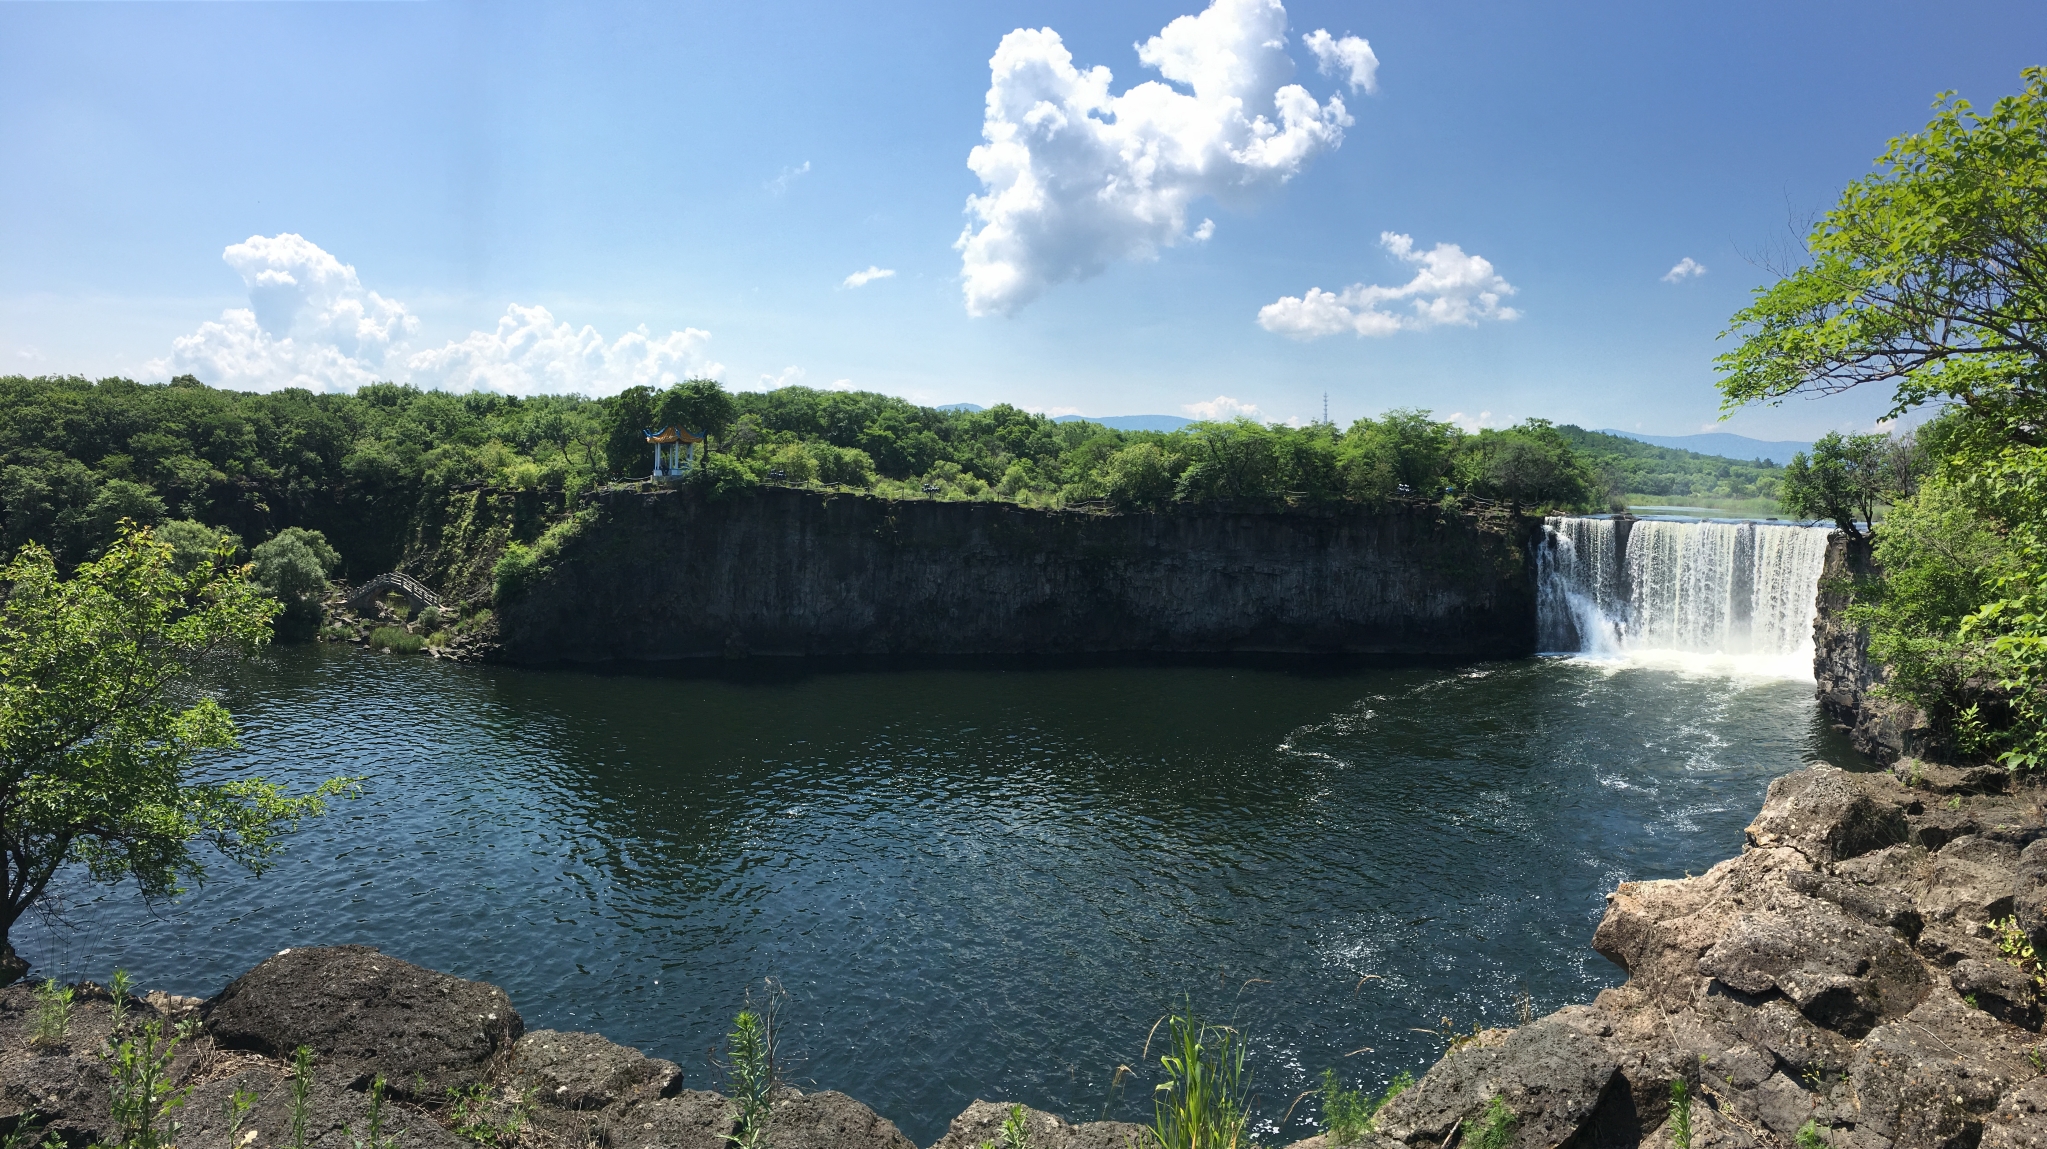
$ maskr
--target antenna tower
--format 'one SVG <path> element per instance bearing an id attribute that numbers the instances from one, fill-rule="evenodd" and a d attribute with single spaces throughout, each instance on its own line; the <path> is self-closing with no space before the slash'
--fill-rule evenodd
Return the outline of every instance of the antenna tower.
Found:
<path id="1" fill-rule="evenodd" d="M 1328 395 L 1326 390 L 1323 399 L 1323 413 L 1322 422 L 1327 425 L 1330 421 L 1329 418 Z"/>

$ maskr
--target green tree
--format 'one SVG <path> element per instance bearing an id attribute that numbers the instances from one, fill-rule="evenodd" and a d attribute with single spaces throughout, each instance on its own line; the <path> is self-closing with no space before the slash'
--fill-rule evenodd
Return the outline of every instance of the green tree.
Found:
<path id="1" fill-rule="evenodd" d="M 1787 514 L 1804 519 L 1831 519 L 1839 529 L 1858 541 L 1867 538 L 1868 524 L 1873 523 L 1879 504 L 1902 485 L 1895 480 L 1893 463 L 1896 458 L 1888 435 L 1828 433 L 1815 441 L 1811 454 L 1798 453 L 1786 467 L 1778 500 Z"/>
<path id="2" fill-rule="evenodd" d="M 193 702 L 185 685 L 196 665 L 211 658 L 246 654 L 267 641 L 276 603 L 223 562 L 179 573 L 171 548 L 140 527 L 125 524 L 103 556 L 82 564 L 65 580 L 47 549 L 32 543 L 0 572 L 10 591 L 0 610 L 0 934 L 0 976 L 16 979 L 27 969 L 6 937 L 11 926 L 41 898 L 62 865 L 76 862 L 98 883 L 132 879 L 145 898 L 170 898 L 206 876 L 192 843 L 204 841 L 234 863 L 259 871 L 280 847 L 279 836 L 352 783 L 332 780 L 305 797 L 288 797 L 279 786 L 254 778 L 195 783 L 190 776 L 203 754 L 236 746 L 235 724 L 218 702 L 202 695 Z"/>
<path id="3" fill-rule="evenodd" d="M 692 379 L 676 385 L 661 394 L 655 407 L 655 423 L 661 426 L 677 426 L 696 433 L 715 434 L 724 430 L 735 419 L 736 407 L 732 397 L 714 380 Z"/>
<path id="4" fill-rule="evenodd" d="M 1176 478 L 1174 459 L 1155 442 L 1137 442 L 1110 454 L 1106 464 L 1106 494 L 1121 510 L 1153 510 L 1170 501 L 1174 493 Z"/>
<path id="5" fill-rule="evenodd" d="M 2001 746 L 2000 759 L 2013 770 L 2047 765 L 2047 121 L 2047 68 L 2028 68 L 2022 93 L 2000 99 L 1984 114 L 1947 92 L 1924 131 L 1893 139 L 1874 173 L 1851 184 L 1808 236 L 1809 262 L 1760 291 L 1727 330 L 1739 343 L 1717 359 L 1726 408 L 1877 383 L 1891 386 L 1894 413 L 1932 402 L 1949 404 L 1955 416 L 1928 451 L 1939 459 L 1935 471 L 2009 546 L 2010 565 L 1996 581 L 1993 595 L 1954 628 L 1960 646 L 1989 652 L 1992 670 L 1979 692 L 1993 703 L 1999 726 L 1976 741 Z"/>
<path id="6" fill-rule="evenodd" d="M 290 526 L 251 551 L 253 583 L 283 604 L 276 624 L 279 636 L 303 641 L 317 631 L 321 617 L 320 602 L 331 588 L 327 577 L 340 566 L 340 557 L 320 531 Z"/>

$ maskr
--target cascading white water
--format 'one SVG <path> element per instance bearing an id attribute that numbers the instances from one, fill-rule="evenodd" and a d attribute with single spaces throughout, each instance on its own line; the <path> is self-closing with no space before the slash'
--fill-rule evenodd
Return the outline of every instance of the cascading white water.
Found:
<path id="1" fill-rule="evenodd" d="M 1545 544 L 1538 560 L 1540 637 L 1544 650 L 1611 657 L 1652 652 L 1766 659 L 1786 668 L 1810 667 L 1813 650 L 1812 628 L 1826 545 L 1827 529 L 1776 524 L 1688 522 L 1558 517 L 1547 520 Z"/>

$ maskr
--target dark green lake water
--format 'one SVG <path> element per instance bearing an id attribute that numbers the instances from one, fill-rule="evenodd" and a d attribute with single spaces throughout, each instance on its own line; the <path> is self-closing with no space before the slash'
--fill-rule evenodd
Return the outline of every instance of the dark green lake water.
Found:
<path id="1" fill-rule="evenodd" d="M 1370 1085 L 1433 1060 L 1441 1045 L 1413 1027 L 1509 1023 L 1524 991 L 1539 1013 L 1589 998 L 1620 974 L 1588 947 L 1607 892 L 1619 881 L 1694 873 L 1735 852 L 1771 778 L 1815 760 L 1853 762 L 1816 715 L 1811 685 L 1546 659 L 1451 668 L 1283 670 L 1233 667 L 804 671 L 747 664 L 721 675 L 482 668 L 306 646 L 270 652 L 223 693 L 244 727 L 243 763 L 278 781 L 363 774 L 368 793 L 302 830 L 279 867 L 258 880 L 225 870 L 177 905 L 151 912 L 127 892 L 73 887 L 68 927 L 20 926 L 16 944 L 47 972 L 101 980 L 122 965 L 143 985 L 204 996 L 279 948 L 352 942 L 507 989 L 529 1027 L 594 1030 L 682 1064 L 694 1088 L 714 1085 L 706 1059 L 751 983 L 784 981 L 794 1078 L 856 1095 L 927 1145 L 972 1098 L 1018 1100 L 1080 1118 L 1147 1115 L 1153 1075 L 1139 1057 L 1156 1018 L 1180 997 L 1247 1028 L 1266 1129 L 1325 1066 Z M 1118 1064 L 1139 1070 L 1111 1096 Z"/>

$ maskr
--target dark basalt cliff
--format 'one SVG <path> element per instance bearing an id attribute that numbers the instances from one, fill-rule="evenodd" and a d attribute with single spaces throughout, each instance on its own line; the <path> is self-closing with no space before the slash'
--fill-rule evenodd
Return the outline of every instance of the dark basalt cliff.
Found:
<path id="1" fill-rule="evenodd" d="M 1533 652 L 1536 636 L 1533 548 L 1540 523 L 1494 511 L 1482 517 L 1418 509 L 1251 512 L 1204 509 L 1129 515 L 1034 510 L 1010 504 L 888 500 L 782 488 L 715 500 L 689 490 L 622 490 L 599 494 L 584 523 L 524 588 L 498 605 L 499 641 L 514 661 L 648 660 L 755 655 L 814 656 L 1252 652 L 1513 657 Z"/>

